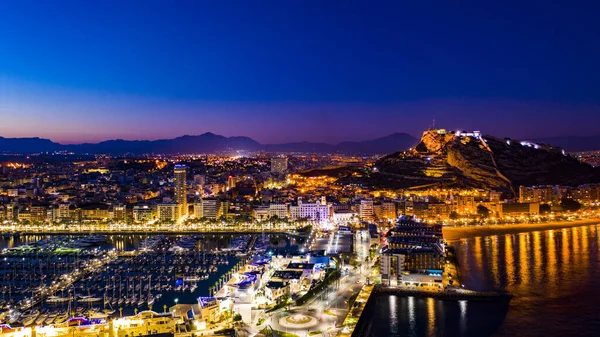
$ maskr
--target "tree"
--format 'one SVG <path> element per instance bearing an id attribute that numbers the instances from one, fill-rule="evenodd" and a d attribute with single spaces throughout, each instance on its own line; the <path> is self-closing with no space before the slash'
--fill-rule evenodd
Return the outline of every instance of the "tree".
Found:
<path id="1" fill-rule="evenodd" d="M 566 211 L 575 212 L 579 210 L 582 206 L 580 203 L 572 199 L 563 199 L 560 204 L 564 209 Z"/>
<path id="2" fill-rule="evenodd" d="M 490 213 L 490 210 L 484 206 L 483 205 L 479 205 L 477 208 L 477 214 L 481 216 L 482 218 L 486 218 L 489 217 Z"/>
<path id="3" fill-rule="evenodd" d="M 539 210 L 540 214 L 546 214 L 551 212 L 551 206 L 547 204 L 540 204 Z"/>
<path id="4" fill-rule="evenodd" d="M 278 303 L 282 303 L 284 304 L 288 302 L 290 298 L 290 295 L 287 293 L 284 294 L 279 298 Z"/>
<path id="5" fill-rule="evenodd" d="M 459 214 L 455 211 L 452 211 L 449 216 L 450 219 L 453 220 L 457 220 L 459 218 Z"/>

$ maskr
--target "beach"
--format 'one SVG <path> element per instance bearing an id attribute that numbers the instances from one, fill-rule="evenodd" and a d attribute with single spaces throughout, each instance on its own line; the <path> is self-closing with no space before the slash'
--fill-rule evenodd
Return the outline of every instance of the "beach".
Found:
<path id="1" fill-rule="evenodd" d="M 543 230 L 567 228 L 581 226 L 600 224 L 600 218 L 590 219 L 571 221 L 557 221 L 542 223 L 503 224 L 495 225 L 474 226 L 452 227 L 443 227 L 443 237 L 450 241 L 465 238 L 494 235 L 510 234 Z"/>

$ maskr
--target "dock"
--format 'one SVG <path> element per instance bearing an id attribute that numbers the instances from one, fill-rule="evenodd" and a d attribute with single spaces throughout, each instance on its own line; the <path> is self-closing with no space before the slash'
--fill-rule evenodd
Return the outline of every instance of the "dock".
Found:
<path id="1" fill-rule="evenodd" d="M 508 300 L 513 297 L 510 293 L 499 291 L 476 291 L 459 288 L 448 288 L 439 291 L 422 289 L 411 289 L 399 287 L 388 287 L 380 285 L 377 285 L 373 291 L 373 294 L 378 295 L 382 294 L 387 295 L 394 295 L 419 297 L 432 298 L 444 300 L 477 300 L 481 301 L 498 300 Z"/>

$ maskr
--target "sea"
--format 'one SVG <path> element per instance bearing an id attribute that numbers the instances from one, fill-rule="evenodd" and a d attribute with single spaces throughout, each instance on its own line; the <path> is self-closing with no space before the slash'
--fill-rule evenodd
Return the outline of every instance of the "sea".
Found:
<path id="1" fill-rule="evenodd" d="M 600 336 L 600 225 L 593 225 L 514 234 L 496 235 L 462 239 L 450 242 L 455 247 L 462 277 L 462 282 L 466 288 L 477 290 L 503 289 L 514 295 L 510 301 L 462 301 L 400 296 L 378 295 L 370 298 L 353 336 L 569 336 Z"/>

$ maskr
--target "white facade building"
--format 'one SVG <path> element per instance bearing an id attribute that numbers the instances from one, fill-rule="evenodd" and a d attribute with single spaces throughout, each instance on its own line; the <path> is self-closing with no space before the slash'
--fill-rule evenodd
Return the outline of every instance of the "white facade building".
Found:
<path id="1" fill-rule="evenodd" d="M 194 204 L 194 214 L 196 218 L 201 218 L 216 219 L 220 214 L 220 209 L 221 203 L 218 199 L 210 198 L 206 198 L 200 200 Z"/>
<path id="2" fill-rule="evenodd" d="M 143 223 L 145 223 L 154 220 L 155 216 L 155 210 L 149 206 L 134 206 L 133 209 L 133 216 L 134 222 Z"/>
<path id="3" fill-rule="evenodd" d="M 334 211 L 333 215 L 333 219 L 334 223 L 344 225 L 342 224 L 353 223 L 358 219 L 358 214 L 354 212 L 347 210 L 340 210 L 338 211 Z"/>
<path id="4" fill-rule="evenodd" d="M 372 199 L 364 199 L 360 201 L 359 210 L 359 216 L 361 221 L 373 221 L 374 209 L 374 204 Z"/>
<path id="5" fill-rule="evenodd" d="M 276 216 L 280 218 L 286 218 L 289 216 L 288 209 L 288 205 L 284 203 L 273 203 L 269 205 L 269 216 L 271 217 Z"/>
<path id="6" fill-rule="evenodd" d="M 177 221 L 178 219 L 179 211 L 178 213 L 179 207 L 179 205 L 175 203 L 162 203 L 157 205 L 157 218 L 161 221 Z"/>
<path id="7" fill-rule="evenodd" d="M 298 200 L 298 205 L 294 205 L 290 206 L 290 215 L 291 219 L 304 219 L 304 218 L 319 222 L 328 221 L 332 213 L 329 205 L 325 201 L 323 197 L 321 202 L 311 203 L 303 203 L 301 197 Z"/>

